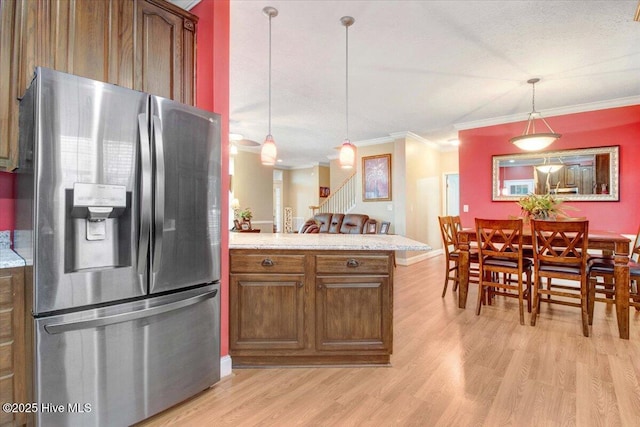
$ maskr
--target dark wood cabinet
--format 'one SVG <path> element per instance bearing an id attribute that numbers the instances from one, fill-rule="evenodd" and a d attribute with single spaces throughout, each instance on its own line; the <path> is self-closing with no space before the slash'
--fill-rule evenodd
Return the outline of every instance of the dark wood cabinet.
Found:
<path id="1" fill-rule="evenodd" d="M 230 257 L 230 353 L 234 367 L 253 366 L 286 366 L 330 364 L 388 364 L 392 350 L 393 290 L 393 251 L 255 250 L 231 249 Z"/>
<path id="2" fill-rule="evenodd" d="M 538 183 L 536 193 L 541 194 L 547 193 L 547 190 L 554 191 L 557 189 L 559 194 L 575 193 L 578 194 L 594 194 L 594 188 L 593 165 L 567 164 L 557 171 L 551 172 L 548 176 L 548 180 L 549 188 L 547 189 L 547 173 L 537 171 Z"/>
<path id="3" fill-rule="evenodd" d="M 316 280 L 316 349 L 326 351 L 347 350 L 351 351 L 358 350 L 375 350 L 390 351 L 392 338 L 391 309 L 391 296 L 388 276 L 353 275 L 355 276 L 320 276 Z"/>
<path id="4" fill-rule="evenodd" d="M 254 274 L 232 274 L 230 285 L 230 303 L 234 308 L 231 313 L 230 330 L 230 336 L 231 346 L 235 349 L 304 349 L 304 275 Z"/>
<path id="5" fill-rule="evenodd" d="M 24 307 L 25 303 L 24 296 L 24 268 L 14 268 L 0 269 L 0 403 L 27 403 L 26 393 L 25 352 L 25 329 L 24 322 L 25 318 Z M 25 412 L 10 412 L 0 411 L 0 425 L 7 425 L 18 426 L 27 423 Z"/>
<path id="6" fill-rule="evenodd" d="M 190 105 L 194 104 L 195 26 L 196 19 L 194 15 L 188 16 L 187 12 L 179 14 L 164 1 L 148 0 L 136 2 L 135 38 L 135 78 L 133 88 L 139 90 L 179 101 Z"/>
<path id="7" fill-rule="evenodd" d="M 75 0 L 54 0 L 46 1 L 24 0 L 11 0 L 0 3 L 0 110 L 0 169 L 11 170 L 17 166 L 18 152 L 18 127 L 19 99 L 30 83 L 35 67 L 41 66 L 158 95 L 190 105 L 195 104 L 195 54 L 196 16 L 164 0 Z"/>

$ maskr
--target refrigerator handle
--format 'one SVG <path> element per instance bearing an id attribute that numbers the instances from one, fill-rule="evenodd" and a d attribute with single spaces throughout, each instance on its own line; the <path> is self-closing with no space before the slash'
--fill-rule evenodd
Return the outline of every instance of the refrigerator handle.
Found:
<path id="1" fill-rule="evenodd" d="M 143 113 L 138 115 L 138 124 L 140 139 L 141 167 L 140 206 L 140 231 L 137 262 L 138 274 L 143 275 L 146 270 L 146 265 L 150 235 L 151 209 L 151 196 L 152 192 L 151 173 L 152 175 L 151 166 L 150 143 L 148 128 L 148 122 L 147 115 Z"/>
<path id="2" fill-rule="evenodd" d="M 153 128 L 154 150 L 156 170 L 155 180 L 155 199 L 154 222 L 154 235 L 153 258 L 153 272 L 156 273 L 159 271 L 162 254 L 162 249 L 164 222 L 165 192 L 165 173 L 163 141 L 162 127 L 162 123 L 159 117 L 153 115 Z"/>
<path id="3" fill-rule="evenodd" d="M 95 318 L 76 321 L 50 324 L 43 325 L 46 332 L 50 334 L 56 334 L 99 327 L 137 320 L 150 317 L 188 307 L 214 297 L 218 294 L 218 290 L 215 289 L 209 292 L 189 298 L 166 304 L 136 311 Z"/>

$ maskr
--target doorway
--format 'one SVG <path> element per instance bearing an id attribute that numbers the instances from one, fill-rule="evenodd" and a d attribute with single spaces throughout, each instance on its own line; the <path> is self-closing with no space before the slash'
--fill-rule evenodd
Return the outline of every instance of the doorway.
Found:
<path id="1" fill-rule="evenodd" d="M 444 185 L 445 183 L 445 201 L 444 205 L 445 209 L 445 216 L 455 216 L 459 215 L 460 209 L 459 179 L 459 173 L 452 173 L 450 174 L 445 174 Z"/>

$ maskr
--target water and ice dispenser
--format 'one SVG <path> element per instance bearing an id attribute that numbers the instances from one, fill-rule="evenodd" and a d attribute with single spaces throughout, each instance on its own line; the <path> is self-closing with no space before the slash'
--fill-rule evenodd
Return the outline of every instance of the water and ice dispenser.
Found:
<path id="1" fill-rule="evenodd" d="M 70 206 L 68 211 L 66 244 L 65 265 L 67 272 L 98 268 L 112 268 L 126 265 L 130 265 L 131 253 L 130 241 L 129 237 L 131 232 L 131 198 L 124 185 L 116 185 L 76 182 L 73 187 L 72 194 L 67 193 L 67 202 Z"/>

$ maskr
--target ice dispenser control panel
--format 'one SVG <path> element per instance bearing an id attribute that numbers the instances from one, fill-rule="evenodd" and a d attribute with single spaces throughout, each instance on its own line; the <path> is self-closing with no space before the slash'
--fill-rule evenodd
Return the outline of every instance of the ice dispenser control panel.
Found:
<path id="1" fill-rule="evenodd" d="M 73 190 L 73 204 L 71 216 L 75 218 L 86 218 L 86 240 L 105 240 L 107 227 L 104 221 L 108 218 L 116 218 L 122 214 L 126 208 L 126 187 L 121 185 L 98 184 L 92 183 L 83 183 L 75 182 Z"/>

